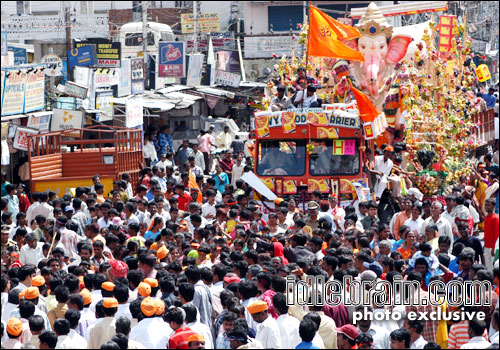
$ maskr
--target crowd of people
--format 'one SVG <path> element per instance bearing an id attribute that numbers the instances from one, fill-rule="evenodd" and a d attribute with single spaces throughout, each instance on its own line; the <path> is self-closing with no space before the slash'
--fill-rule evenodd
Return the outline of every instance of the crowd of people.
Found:
<path id="1" fill-rule="evenodd" d="M 144 147 L 145 164 L 138 184 L 126 173 L 106 191 L 99 175 L 93 176 L 93 187 L 77 187 L 60 197 L 54 191 L 27 193 L 26 183 L 11 184 L 2 172 L 1 197 L 1 348 L 80 349 L 166 349 L 252 349 L 275 348 L 317 349 L 436 349 L 499 348 L 499 292 L 498 141 L 493 152 L 476 162 L 473 173 L 463 175 L 444 197 L 425 198 L 414 185 L 414 174 L 406 171 L 407 155 L 403 142 L 381 147 L 365 168 L 371 177 L 372 200 L 341 203 L 338 194 L 325 195 L 315 190 L 303 204 L 295 195 L 277 199 L 273 204 L 255 200 L 253 189 L 240 178 L 254 167 L 246 144 L 230 135 L 228 126 L 216 136 L 213 128 L 201 132 L 195 145 L 187 140 L 175 151 L 168 126 L 147 129 Z M 369 303 L 358 303 L 346 292 L 335 304 L 323 303 L 331 291 L 321 289 L 311 277 L 322 277 L 325 281 L 392 282 L 399 278 L 421 285 L 410 305 L 402 306 L 395 301 L 407 301 L 404 294 L 392 290 L 384 306 L 374 302 L 370 290 L 357 290 L 368 297 Z M 473 299 L 473 306 L 429 305 L 432 281 L 479 281 L 488 286 L 481 306 Z M 273 103 L 275 110 L 319 105 L 314 89 L 317 82 L 300 70 L 295 86 L 302 92 L 290 100 L 281 86 Z M 432 313 L 439 310 L 449 318 L 436 319 L 410 318 L 411 311 Z M 486 318 L 451 317 L 463 312 L 482 311 Z M 269 162 L 269 168 L 280 165 L 282 155 Z M 347 292 L 359 288 L 354 283 L 341 286 Z M 464 289 L 459 296 L 464 301 L 470 290 Z M 213 156 L 216 149 L 224 152 L 220 159 Z M 365 315 L 361 320 L 354 320 L 357 313 Z"/>
<path id="2" fill-rule="evenodd" d="M 242 166 L 242 153 L 234 160 L 229 152 L 217 166 L 214 176 L 204 176 L 193 156 L 187 156 L 187 162 L 147 167 L 139 184 L 132 185 L 127 173 L 106 193 L 98 175 L 93 177 L 94 187 L 78 187 L 59 198 L 54 192 L 34 192 L 29 199 L 23 187 L 11 184 L 2 175 L 1 288 L 3 348 L 92 348 L 115 349 L 162 348 L 296 348 L 383 349 L 498 348 L 499 311 L 498 306 L 498 201 L 498 166 L 488 154 L 473 175 L 460 182 L 442 202 L 437 198 L 423 200 L 418 190 L 410 188 L 405 196 L 394 196 L 387 185 L 377 199 L 341 207 L 336 194 L 325 198 L 320 192 L 313 192 L 311 200 L 301 206 L 293 196 L 276 202 L 276 208 L 266 215 L 265 203 L 254 201 L 252 189 L 240 179 L 232 182 L 232 166 Z M 392 281 L 397 277 L 421 283 L 420 297 L 413 306 L 394 306 L 395 295 L 384 305 L 354 305 L 345 297 L 336 305 L 324 304 L 300 305 L 286 281 L 290 275 L 298 282 L 314 275 L 341 282 L 347 275 L 358 281 Z M 486 319 L 461 319 L 457 321 L 408 319 L 408 311 L 433 311 L 422 301 L 429 297 L 428 284 L 433 281 L 489 281 L 493 292 L 487 306 L 464 308 L 485 311 Z M 371 173 L 380 180 L 393 172 L 394 149 L 388 145 L 376 159 Z M 374 316 L 387 310 L 401 317 L 380 320 Z M 353 315 L 356 311 L 372 315 L 354 323 Z M 462 310 L 444 304 L 441 311 L 452 313 Z M 306 290 L 305 300 L 312 297 L 311 289 Z"/>

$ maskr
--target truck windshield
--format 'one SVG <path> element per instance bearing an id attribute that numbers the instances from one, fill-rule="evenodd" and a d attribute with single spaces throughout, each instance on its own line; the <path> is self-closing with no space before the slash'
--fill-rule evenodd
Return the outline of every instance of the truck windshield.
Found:
<path id="1" fill-rule="evenodd" d="M 359 173 L 360 167 L 359 140 L 355 139 L 331 139 L 327 140 L 313 140 L 314 149 L 310 157 L 310 167 L 309 171 L 311 175 L 316 176 L 343 175 L 355 175 Z"/>
<path id="2" fill-rule="evenodd" d="M 289 141 L 266 140 L 258 143 L 258 159 L 257 171 L 258 175 L 289 176 L 302 176 L 305 172 L 305 140 Z"/>
<path id="3" fill-rule="evenodd" d="M 142 33 L 126 33 L 125 38 L 125 46 L 141 46 L 143 45 L 142 40 Z M 148 46 L 154 46 L 155 44 L 154 35 L 151 31 L 147 33 Z"/>

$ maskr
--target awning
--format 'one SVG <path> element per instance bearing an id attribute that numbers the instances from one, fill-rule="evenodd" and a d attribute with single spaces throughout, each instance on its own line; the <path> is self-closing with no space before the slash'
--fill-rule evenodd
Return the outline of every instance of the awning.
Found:
<path id="1" fill-rule="evenodd" d="M 149 108 L 154 110 L 158 110 L 162 112 L 168 111 L 175 108 L 175 104 L 165 101 L 161 99 L 155 99 L 143 98 L 143 107 Z"/>
<path id="2" fill-rule="evenodd" d="M 5 122 L 9 121 L 24 118 L 28 116 L 25 114 L 15 114 L 17 115 L 6 116 L 2 116 L 1 118 L 1 122 Z"/>
<path id="3" fill-rule="evenodd" d="M 202 97 L 195 95 L 187 94 L 180 92 L 171 92 L 169 93 L 161 93 L 161 98 L 169 103 L 173 104 L 175 109 L 183 109 L 188 108 L 194 104 L 198 100 L 202 99 Z M 165 89 L 157 91 L 160 92 Z"/>
<path id="4" fill-rule="evenodd" d="M 37 112 L 32 112 L 24 114 L 19 114 L 8 116 L 2 116 L 1 118 L 1 122 L 5 122 L 9 121 L 23 118 L 27 118 L 31 116 L 36 117 L 47 115 L 52 115 L 53 113 L 53 111 L 41 111 Z"/>
<path id="5" fill-rule="evenodd" d="M 126 97 L 114 98 L 113 101 L 113 105 L 118 105 L 125 106 L 127 98 L 133 98 L 142 96 L 143 107 L 162 112 L 168 111 L 175 108 L 175 104 L 171 103 L 170 101 L 166 101 L 162 96 L 148 95 L 130 95 Z"/>
<path id="6" fill-rule="evenodd" d="M 192 89 L 193 88 L 188 86 L 182 85 L 171 85 L 173 86 L 168 86 L 164 88 L 156 90 L 156 92 L 164 94 L 180 91 Z"/>
<path id="7" fill-rule="evenodd" d="M 233 99 L 235 97 L 235 93 L 228 91 L 220 89 L 208 87 L 200 86 L 195 88 L 197 92 L 199 92 L 216 96 L 221 97 Z"/>

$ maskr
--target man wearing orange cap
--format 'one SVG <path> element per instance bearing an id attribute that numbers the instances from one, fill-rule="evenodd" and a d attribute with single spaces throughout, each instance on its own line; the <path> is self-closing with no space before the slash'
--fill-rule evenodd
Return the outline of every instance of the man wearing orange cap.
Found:
<path id="1" fill-rule="evenodd" d="M 101 347 L 101 345 L 111 340 L 112 336 L 116 334 L 115 327 L 116 321 L 114 317 L 117 311 L 118 307 L 118 301 L 114 298 L 105 298 L 103 301 L 103 312 L 105 317 L 97 320 L 97 322 L 93 324 L 89 327 L 87 332 L 88 336 L 88 349 L 96 349 Z"/>
<path id="2" fill-rule="evenodd" d="M 281 347 L 281 340 L 279 327 L 275 319 L 269 315 L 268 310 L 268 304 L 264 301 L 259 300 L 251 304 L 247 308 L 248 312 L 250 313 L 254 321 L 258 323 L 257 329 L 257 333 L 255 339 L 259 341 L 265 348 L 276 348 L 276 349 Z"/>
<path id="3" fill-rule="evenodd" d="M 36 305 L 38 301 L 39 292 L 37 287 L 29 287 L 24 291 L 19 294 L 19 298 L 23 297 L 28 301 L 32 302 Z M 42 311 L 37 305 L 33 315 L 41 316 L 44 321 L 44 326 L 46 330 L 52 330 L 50 322 L 47 316 L 46 312 Z M 20 309 L 16 308 L 10 312 L 3 308 L 1 313 L 6 313 L 6 318 L 16 318 L 21 319 Z"/>
<path id="4" fill-rule="evenodd" d="M 149 297 L 151 294 L 151 287 L 148 283 L 144 282 L 140 282 L 138 287 L 137 290 L 138 295 L 144 297 Z"/>
<path id="5" fill-rule="evenodd" d="M 191 335 L 188 339 L 188 349 L 205 349 L 205 339 L 203 335 L 197 334 L 193 334 L 195 335 Z"/>
<path id="6" fill-rule="evenodd" d="M 6 327 L 7 337 L 8 335 L 8 340 L 2 343 L 2 347 L 6 349 L 22 349 L 22 344 L 20 341 L 20 337 L 22 333 L 23 329 L 23 325 L 21 321 L 17 318 L 10 318 L 7 323 Z"/>
<path id="7" fill-rule="evenodd" d="M 160 318 L 156 317 L 158 312 L 164 311 L 164 303 L 162 306 L 159 302 L 163 302 L 157 298 L 147 297 L 142 300 L 140 307 L 143 318 L 138 324 L 133 327 L 128 338 L 140 343 L 146 348 L 155 349 L 165 349 L 168 341 L 169 336 L 173 333 L 171 327 Z"/>

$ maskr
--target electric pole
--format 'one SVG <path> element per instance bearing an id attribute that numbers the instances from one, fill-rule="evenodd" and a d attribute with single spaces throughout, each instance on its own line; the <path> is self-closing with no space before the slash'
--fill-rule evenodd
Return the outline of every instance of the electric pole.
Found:
<path id="1" fill-rule="evenodd" d="M 148 54 L 147 47 L 148 43 L 147 26 L 147 17 L 148 1 L 142 1 L 142 5 L 141 7 L 142 13 L 143 33 L 142 38 L 143 36 L 143 50 L 144 70 L 144 89 L 148 89 Z"/>
<path id="2" fill-rule="evenodd" d="M 193 53 L 196 53 L 197 51 L 197 10 L 198 2 L 196 1 L 194 1 L 193 12 L 194 25 L 193 26 L 194 39 L 193 48 Z"/>
<path id="3" fill-rule="evenodd" d="M 70 2 L 68 1 L 64 1 L 64 19 L 65 23 L 66 45 L 66 49 L 68 53 L 72 48 L 71 29 L 71 15 Z M 72 73 L 69 69 L 68 72 L 68 77 L 70 81 L 72 78 Z"/>

